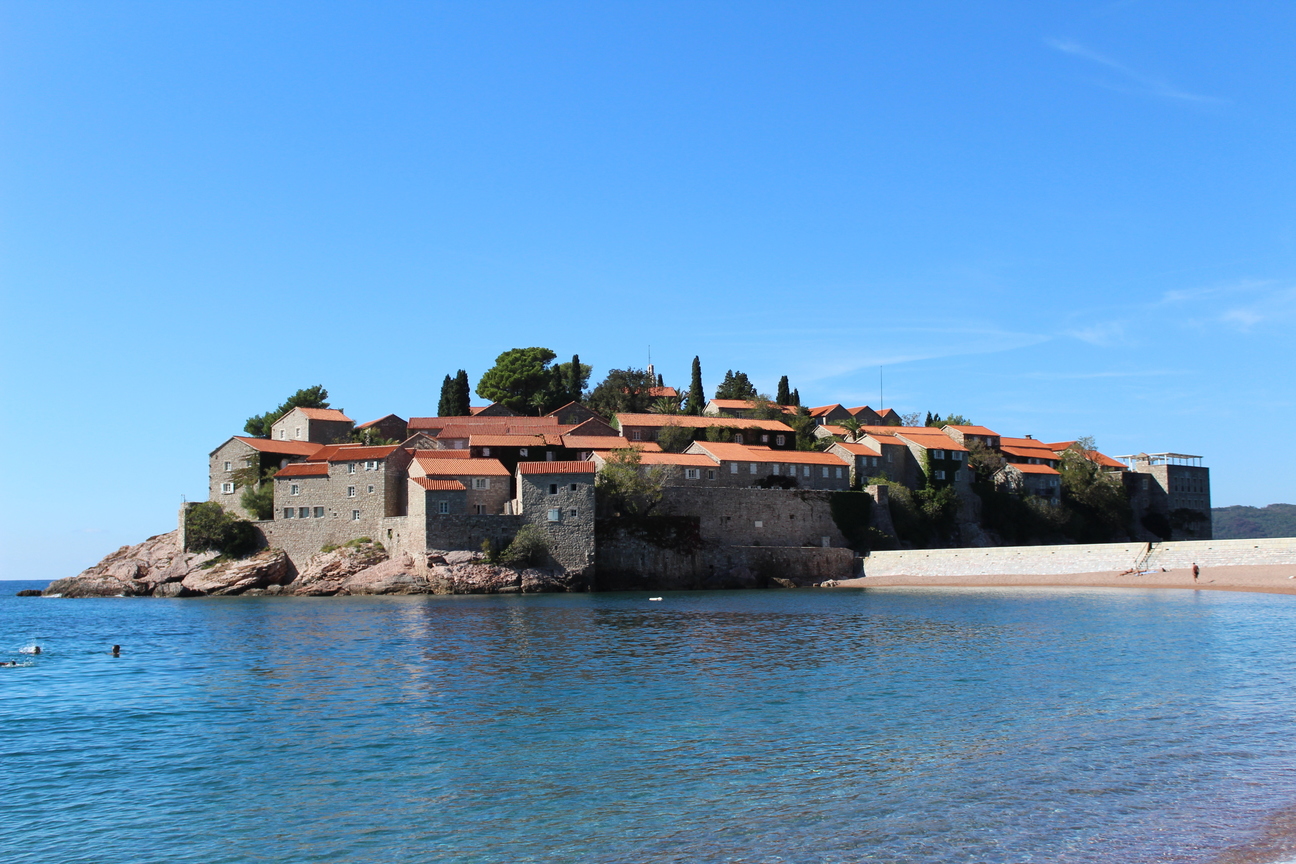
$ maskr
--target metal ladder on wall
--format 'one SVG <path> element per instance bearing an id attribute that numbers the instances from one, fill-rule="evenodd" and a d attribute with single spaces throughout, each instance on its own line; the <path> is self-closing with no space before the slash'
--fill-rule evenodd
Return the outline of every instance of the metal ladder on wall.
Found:
<path id="1" fill-rule="evenodd" d="M 1153 552 L 1153 543 L 1150 541 L 1145 544 L 1145 547 L 1136 559 L 1132 569 L 1136 573 L 1140 573 L 1147 569 L 1147 565 Z"/>

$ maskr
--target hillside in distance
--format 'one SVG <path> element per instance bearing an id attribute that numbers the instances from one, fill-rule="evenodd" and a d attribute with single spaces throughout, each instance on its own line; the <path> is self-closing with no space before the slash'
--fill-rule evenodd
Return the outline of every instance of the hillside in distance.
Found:
<path id="1" fill-rule="evenodd" d="M 1242 539 L 1296 537 L 1296 504 L 1272 504 L 1262 508 L 1239 505 L 1212 509 L 1212 531 L 1214 539 Z"/>

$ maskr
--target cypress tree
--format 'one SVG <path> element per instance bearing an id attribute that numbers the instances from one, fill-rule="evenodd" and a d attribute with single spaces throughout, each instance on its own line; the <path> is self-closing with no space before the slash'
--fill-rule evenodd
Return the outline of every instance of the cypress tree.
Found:
<path id="1" fill-rule="evenodd" d="M 660 388 L 660 387 L 664 387 L 664 380 L 663 375 L 659 373 L 656 379 L 656 386 Z"/>
<path id="2" fill-rule="evenodd" d="M 471 392 L 467 372 L 460 368 L 454 381 L 451 406 L 453 410 L 452 416 L 466 416 L 470 414 L 470 402 Z"/>
<path id="3" fill-rule="evenodd" d="M 567 386 L 569 401 L 579 402 L 582 397 L 580 360 L 578 354 L 573 354 Z"/>
<path id="4" fill-rule="evenodd" d="M 688 391 L 684 414 L 696 416 L 701 416 L 705 405 L 705 398 L 699 356 L 694 356 L 692 363 L 691 383 Z"/>
<path id="5" fill-rule="evenodd" d="M 795 389 L 792 391 L 790 404 L 797 407 L 801 407 L 801 401 L 799 395 L 799 390 Z"/>
<path id="6" fill-rule="evenodd" d="M 444 378 L 441 388 L 440 398 L 437 411 L 437 416 L 452 416 L 451 407 L 454 386 L 452 378 L 447 374 Z"/>
<path id="7" fill-rule="evenodd" d="M 776 400 L 777 404 L 784 406 L 793 405 L 789 388 L 788 376 L 783 375 L 778 382 Z"/>

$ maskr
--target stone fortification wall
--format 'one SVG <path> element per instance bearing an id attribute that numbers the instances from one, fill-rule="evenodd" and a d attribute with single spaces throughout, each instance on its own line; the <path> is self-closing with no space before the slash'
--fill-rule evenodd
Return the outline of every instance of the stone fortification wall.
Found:
<path id="1" fill-rule="evenodd" d="M 374 517 L 356 521 L 324 519 L 286 520 L 269 520 L 252 522 L 260 531 L 267 546 L 281 549 L 287 554 L 294 568 L 299 570 L 326 545 L 340 546 L 363 536 L 382 544 L 390 551 L 413 551 L 406 527 L 407 517 Z"/>
<path id="2" fill-rule="evenodd" d="M 804 490 L 669 487 L 664 490 L 663 499 L 654 512 L 661 515 L 698 517 L 701 537 L 705 542 L 732 546 L 823 547 L 825 537 L 830 547 L 845 547 L 847 542 L 832 518 L 829 492 Z"/>
<path id="3" fill-rule="evenodd" d="M 502 549 L 510 543 L 525 520 L 520 516 L 498 515 L 441 515 L 431 514 L 426 517 L 426 545 L 422 551 L 429 549 L 478 552 L 482 550 L 483 541 L 489 539 L 494 549 Z M 411 554 L 418 556 L 412 549 Z"/>
<path id="4" fill-rule="evenodd" d="M 690 553 L 664 548 L 638 538 L 618 536 L 601 537 L 597 549 L 595 590 L 675 590 L 784 587 L 815 584 L 831 579 L 850 579 L 855 558 L 848 548 L 829 548 L 753 546 L 707 546 Z"/>
<path id="5" fill-rule="evenodd" d="M 1266 564 L 1296 564 L 1296 538 L 1192 541 L 1154 543 L 1135 543 L 885 551 L 874 552 L 864 559 L 864 576 L 900 575 L 939 576 L 1008 574 L 1015 575 L 1054 575 L 1074 573 L 1107 572 L 1120 573 L 1138 564 L 1144 569 L 1185 569 L 1196 562 L 1201 568 L 1227 566 Z"/>

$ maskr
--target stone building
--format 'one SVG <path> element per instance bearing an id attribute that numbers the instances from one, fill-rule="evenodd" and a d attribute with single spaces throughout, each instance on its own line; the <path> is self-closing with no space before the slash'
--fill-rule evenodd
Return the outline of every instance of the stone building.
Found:
<path id="1" fill-rule="evenodd" d="M 1202 466 L 1202 456 L 1167 452 L 1150 454 L 1144 453 L 1120 457 L 1128 468 L 1125 484 L 1136 516 L 1150 530 L 1154 530 L 1148 518 L 1162 517 L 1168 524 L 1172 540 L 1212 540 L 1211 503 L 1209 468 Z"/>
<path id="2" fill-rule="evenodd" d="M 254 520 L 255 515 L 245 510 L 241 503 L 243 488 L 238 481 L 250 471 L 256 477 L 264 477 L 267 471 L 283 467 L 291 463 L 305 460 L 321 449 L 321 445 L 303 441 L 278 441 L 271 439 L 234 436 L 209 453 L 209 501 L 218 503 L 228 512 Z"/>
<path id="3" fill-rule="evenodd" d="M 310 461 L 286 466 L 275 475 L 275 520 L 305 519 L 324 520 L 333 525 L 345 526 L 349 523 L 377 524 L 382 518 L 403 515 L 406 509 L 406 479 L 411 453 L 398 446 L 367 447 L 351 445 L 342 447 L 325 448 Z M 344 536 L 350 528 L 339 530 L 338 536 Z"/>
<path id="4" fill-rule="evenodd" d="M 271 438 L 280 441 L 306 441 L 325 444 L 349 441 L 354 423 L 341 410 L 333 409 L 294 407 L 271 426 Z"/>
<path id="5" fill-rule="evenodd" d="M 966 447 L 975 443 L 990 449 L 998 449 L 1000 445 L 1000 435 L 984 426 L 968 425 L 946 425 L 941 428 L 942 432 L 958 443 Z"/>
<path id="6" fill-rule="evenodd" d="M 472 458 L 469 451 L 416 451 L 409 467 L 410 479 L 425 478 L 456 481 L 464 486 L 463 512 L 476 515 L 502 515 L 513 496 L 511 472 L 496 458 Z M 447 458 L 448 454 L 465 453 L 469 458 Z"/>
<path id="7" fill-rule="evenodd" d="M 542 527 L 549 541 L 551 557 L 567 571 L 588 570 L 593 567 L 595 558 L 594 523 L 595 513 L 594 462 L 565 461 L 561 462 L 522 462 L 517 466 L 515 478 L 517 494 L 513 504 L 514 513 L 529 523 Z"/>
<path id="8" fill-rule="evenodd" d="M 614 424 L 620 429 L 622 437 L 632 442 L 647 441 L 657 441 L 662 429 L 671 426 L 687 428 L 691 431 L 695 441 L 705 438 L 708 428 L 718 427 L 733 431 L 729 434 L 733 443 L 769 446 L 774 449 L 795 449 L 795 432 L 791 427 L 780 421 L 737 418 L 682 415 L 645 414 L 616 414 Z"/>
<path id="9" fill-rule="evenodd" d="M 845 490 L 850 488 L 850 467 L 848 462 L 836 454 L 811 451 L 778 451 L 768 447 L 701 441 L 695 441 L 685 450 L 686 454 L 704 455 L 712 459 L 718 470 L 717 485 L 735 487 L 767 486 L 772 485 L 806 489 Z"/>
<path id="10" fill-rule="evenodd" d="M 860 487 L 867 479 L 881 475 L 884 471 L 880 465 L 883 457 L 879 450 L 866 444 L 843 442 L 835 442 L 825 451 L 847 462 L 850 467 L 850 480 L 852 488 Z"/>
<path id="11" fill-rule="evenodd" d="M 1060 503 L 1060 473 L 1055 469 L 1047 465 L 1024 463 L 1008 463 L 993 475 L 993 482 L 1001 489 L 1020 496 L 1034 496 L 1055 503 Z"/>
<path id="12" fill-rule="evenodd" d="M 702 454 L 647 452 L 641 452 L 639 456 L 641 470 L 646 471 L 655 468 L 659 470 L 667 486 L 716 485 L 719 468 L 713 457 Z M 612 451 L 593 451 L 590 458 L 597 470 L 601 470 L 612 458 Z"/>
<path id="13" fill-rule="evenodd" d="M 962 493 L 971 493 L 972 472 L 967 463 L 968 449 L 937 429 L 925 427 L 900 427 L 894 436 L 907 444 L 919 472 L 924 475 L 927 483 L 937 486 L 952 485 Z"/>
<path id="14" fill-rule="evenodd" d="M 408 437 L 407 421 L 394 414 L 389 414 L 381 418 L 356 426 L 356 432 L 363 432 L 367 430 L 372 430 L 383 438 L 395 441 L 402 441 Z"/>

